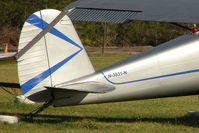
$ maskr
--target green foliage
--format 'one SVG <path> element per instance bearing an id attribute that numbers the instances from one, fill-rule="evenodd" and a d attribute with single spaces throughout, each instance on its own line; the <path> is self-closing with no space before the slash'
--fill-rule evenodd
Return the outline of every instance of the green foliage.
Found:
<path id="1" fill-rule="evenodd" d="M 111 54 L 113 55 L 107 54 L 102 54 L 104 55 L 100 54 L 89 54 L 89 57 L 96 71 L 97 70 L 104 68 L 102 67 L 108 66 L 123 59 L 127 58 L 133 55 L 129 54 Z"/>
<path id="2" fill-rule="evenodd" d="M 123 46 L 146 45 L 150 45 L 155 46 L 161 43 L 177 37 L 186 33 L 186 31 L 182 29 L 172 25 L 168 23 L 145 22 L 134 21 L 128 24 L 117 24 L 107 23 L 107 46 Z M 37 11 L 42 9 L 49 8 L 61 10 L 69 4 L 76 0 L 25 0 L 27 1 L 19 0 L 0 0 L 0 19 L 1 17 L 0 26 L 0 45 L 9 41 L 13 39 L 13 45 L 17 45 L 18 40 L 19 36 L 19 32 L 28 16 Z M 104 33 L 104 23 L 84 22 L 74 22 L 80 36 L 82 40 L 83 44 L 91 46 L 102 46 Z M 6 35 L 10 32 L 10 28 L 16 33 L 11 35 Z"/>
<path id="3" fill-rule="evenodd" d="M 85 44 L 91 46 L 101 46 L 101 44 L 103 41 L 103 24 L 101 23 L 85 22 L 74 22 L 74 24 L 76 28 L 77 32 L 78 32 L 83 44 Z"/>
<path id="4" fill-rule="evenodd" d="M 129 46 L 146 45 L 157 46 L 157 45 L 170 40 L 178 37 L 179 36 L 187 33 L 187 31 L 183 29 L 173 25 L 169 23 L 151 22 L 150 22 L 133 21 L 133 22 L 126 24 L 119 24 L 107 23 L 107 46 L 117 46 L 121 47 L 126 46 L 131 47 Z M 78 32 L 83 43 L 83 44 L 91 46 L 101 46 L 103 42 L 104 28 L 104 23 L 86 22 L 76 22 L 75 25 Z M 185 26 L 191 27 L 191 25 L 187 25 Z"/>

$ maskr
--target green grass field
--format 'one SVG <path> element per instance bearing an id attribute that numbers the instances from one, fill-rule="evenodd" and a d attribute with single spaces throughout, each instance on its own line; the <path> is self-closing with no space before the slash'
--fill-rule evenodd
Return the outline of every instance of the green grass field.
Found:
<path id="1" fill-rule="evenodd" d="M 195 133 L 199 132 L 199 119 L 185 116 L 188 111 L 195 111 L 199 110 L 199 100 L 198 96 L 187 96 L 183 97 L 167 98 L 160 99 L 146 100 L 126 102 L 116 103 L 99 104 L 78 106 L 70 107 L 64 107 L 56 108 L 50 107 L 44 111 L 32 120 L 26 120 L 22 118 L 19 123 L 13 124 L 4 123 L 0 123 L 0 133 L 69 133 L 74 133 L 79 132 L 86 133 L 90 132 L 95 133 L 103 132 L 108 133 L 112 132 L 113 133 L 129 132 L 134 133 Z M 33 110 L 40 106 L 42 104 L 30 105 L 20 104 L 14 103 L 15 96 L 11 95 L 0 89 L 0 114 L 16 115 L 20 115 L 24 113 L 28 113 Z M 94 54 L 90 54 L 89 56 L 95 68 L 98 69 L 130 56 L 131 55 L 117 54 L 106 55 Z M 12 60 L 4 61 L 0 61 L 0 81 L 14 82 L 18 82 L 17 80 L 16 63 Z M 21 94 L 21 91 L 9 89 L 11 91 L 15 94 Z"/>

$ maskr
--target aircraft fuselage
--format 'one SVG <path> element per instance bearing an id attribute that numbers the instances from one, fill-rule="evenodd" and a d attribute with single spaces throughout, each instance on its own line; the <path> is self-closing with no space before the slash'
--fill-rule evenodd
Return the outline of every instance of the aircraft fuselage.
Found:
<path id="1" fill-rule="evenodd" d="M 107 67 L 100 70 L 92 74 L 76 79 L 72 81 L 66 82 L 66 84 L 70 83 L 81 82 L 96 81 L 112 85 L 116 88 L 114 91 L 102 94 L 82 94 L 60 99 L 55 100 L 53 104 L 55 106 L 61 106 L 83 104 L 103 103 L 110 102 L 125 101 L 143 99 L 158 98 L 165 97 L 178 96 L 189 95 L 198 93 L 199 83 L 199 35 L 190 33 L 174 40 L 172 40 L 149 50 L 139 54 Z"/>

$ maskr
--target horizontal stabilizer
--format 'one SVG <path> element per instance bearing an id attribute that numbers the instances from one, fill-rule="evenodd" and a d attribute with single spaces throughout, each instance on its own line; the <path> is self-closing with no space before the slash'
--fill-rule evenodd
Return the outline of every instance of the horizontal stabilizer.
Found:
<path id="1" fill-rule="evenodd" d="M 17 83 L 12 83 L 4 82 L 0 82 L 0 87 L 5 87 L 16 88 L 20 88 L 20 85 Z"/>
<path id="2" fill-rule="evenodd" d="M 0 54 L 0 59 L 11 58 L 15 56 L 16 54 L 16 52 L 12 52 L 14 53 L 6 53 Z"/>
<path id="3" fill-rule="evenodd" d="M 114 90 L 116 88 L 113 86 L 97 82 L 84 82 L 82 83 L 78 83 L 66 85 L 62 85 L 64 86 L 60 85 L 59 87 L 45 87 L 48 89 L 54 89 L 65 90 L 69 92 L 73 92 L 88 93 L 106 93 Z"/>

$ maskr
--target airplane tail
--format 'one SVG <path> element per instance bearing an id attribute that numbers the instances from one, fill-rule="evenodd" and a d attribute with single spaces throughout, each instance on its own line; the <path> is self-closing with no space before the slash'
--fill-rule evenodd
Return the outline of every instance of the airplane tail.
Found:
<path id="1" fill-rule="evenodd" d="M 48 97 L 38 97 L 40 94 L 34 95 L 33 94 L 45 92 L 46 88 L 44 86 L 54 87 L 57 83 L 58 84 L 95 72 L 92 65 L 80 40 L 70 19 L 68 16 L 64 16 L 56 25 L 30 48 L 30 49 L 17 59 L 18 65 L 18 72 L 19 80 L 23 93 L 32 100 L 37 101 L 45 101 Z M 20 36 L 19 44 L 18 48 L 18 52 L 31 42 L 34 38 L 52 22 L 60 13 L 60 11 L 52 9 L 44 9 L 46 10 L 39 11 L 29 16 L 23 26 Z"/>

